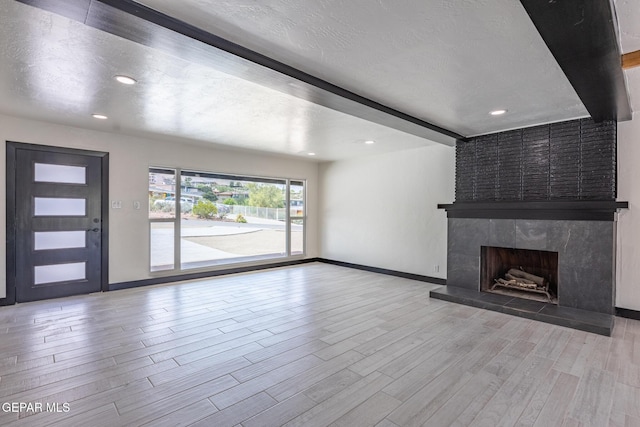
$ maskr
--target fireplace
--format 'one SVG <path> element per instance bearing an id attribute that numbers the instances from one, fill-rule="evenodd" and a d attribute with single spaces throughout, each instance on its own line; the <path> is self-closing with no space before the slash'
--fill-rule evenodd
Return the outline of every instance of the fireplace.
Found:
<path id="1" fill-rule="evenodd" d="M 431 297 L 501 312 L 605 335 L 611 335 L 613 329 L 615 305 L 615 251 L 616 223 L 613 216 L 619 202 L 609 202 L 608 213 L 603 213 L 599 203 L 595 202 L 591 211 L 580 208 L 569 215 L 575 218 L 564 219 L 566 211 L 549 209 L 557 219 L 539 219 L 523 218 L 515 219 L 495 218 L 506 213 L 502 202 L 498 209 L 468 209 L 462 204 L 448 206 L 448 231 L 447 286 L 430 292 Z M 553 301 L 541 301 L 511 289 L 487 291 L 488 284 L 507 269 L 521 267 L 548 279 Z M 525 216 L 539 213 L 529 209 L 507 211 L 508 216 Z M 488 268 L 491 259 L 504 258 L 507 265 Z M 540 257 L 535 265 L 527 260 Z M 585 220 L 595 212 L 594 219 Z M 487 248 L 497 248 L 495 253 Z M 527 254 L 522 260 L 521 253 Z"/>
<path id="2" fill-rule="evenodd" d="M 558 252 L 487 246 L 481 246 L 480 291 L 493 293 L 554 304 L 558 304 Z"/>
<path id="3" fill-rule="evenodd" d="M 432 297 L 603 334 L 610 335 L 613 328 L 615 306 L 616 228 L 616 214 L 618 210 L 628 208 L 628 203 L 616 201 L 616 121 L 596 122 L 588 118 L 473 137 L 456 142 L 455 203 L 437 206 L 447 211 L 448 224 L 447 251 L 447 286 L 430 292 Z M 514 279 L 524 270 L 536 277 L 541 286 Z M 497 279 L 501 286 L 494 286 Z"/>
<path id="4" fill-rule="evenodd" d="M 616 222 L 610 221 L 560 220 L 508 219 L 478 218 L 453 218 L 449 217 L 448 226 L 447 287 L 458 287 L 481 292 L 482 272 L 483 261 L 482 257 L 483 247 L 508 248 L 541 252 L 552 252 L 557 254 L 557 275 L 545 273 L 543 269 L 534 270 L 540 274 L 550 274 L 548 280 L 554 282 L 558 305 L 593 312 L 613 314 L 614 310 L 615 278 L 615 248 Z M 494 216 L 495 212 L 486 210 L 487 216 Z M 483 215 L 474 210 L 473 215 L 478 216 Z M 512 267 L 520 268 L 515 263 Z M 507 259 L 511 255 L 504 255 Z"/>

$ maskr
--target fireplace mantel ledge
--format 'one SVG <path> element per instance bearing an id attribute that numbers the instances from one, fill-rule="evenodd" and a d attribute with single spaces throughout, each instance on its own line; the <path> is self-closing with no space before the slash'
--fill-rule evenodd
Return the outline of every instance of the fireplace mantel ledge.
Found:
<path id="1" fill-rule="evenodd" d="M 438 209 L 446 209 L 448 218 L 479 218 L 502 219 L 526 219 L 549 220 L 582 220 L 605 221 L 614 221 L 616 212 L 621 209 L 629 208 L 627 201 L 613 201 L 609 200 L 599 201 L 575 200 L 577 201 L 509 201 L 455 202 L 451 204 L 437 204 Z"/>

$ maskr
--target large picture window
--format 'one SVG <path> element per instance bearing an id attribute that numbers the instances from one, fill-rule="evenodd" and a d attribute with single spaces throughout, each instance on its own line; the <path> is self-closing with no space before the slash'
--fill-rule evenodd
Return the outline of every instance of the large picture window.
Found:
<path id="1" fill-rule="evenodd" d="M 182 270 L 212 266 L 222 264 L 301 255 L 305 254 L 305 182 L 300 180 L 261 178 L 176 169 L 149 168 L 150 271 Z"/>

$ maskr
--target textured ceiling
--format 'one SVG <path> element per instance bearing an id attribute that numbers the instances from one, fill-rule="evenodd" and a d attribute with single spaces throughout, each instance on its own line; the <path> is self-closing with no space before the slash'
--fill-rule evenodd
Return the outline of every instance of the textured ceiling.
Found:
<path id="1" fill-rule="evenodd" d="M 0 37 L 4 42 L 0 47 L 0 113 L 101 130 L 173 140 L 181 138 L 200 144 L 214 144 L 310 158 L 307 153 L 314 152 L 317 160 L 330 160 L 426 146 L 435 142 L 365 120 L 350 116 L 225 73 L 198 63 L 188 62 L 170 54 L 134 43 L 54 14 L 15 2 L 3 0 L 0 4 L 0 16 L 7 18 L 0 27 Z M 131 75 L 139 81 L 135 86 L 121 85 L 112 78 L 119 74 Z M 94 112 L 109 116 L 108 121 L 99 121 L 90 117 Z M 365 145 L 365 140 L 374 140 L 377 144 Z"/>
<path id="2" fill-rule="evenodd" d="M 391 0 L 304 0 L 219 1 L 195 0 L 140 0 L 138 2 L 302 70 L 359 94 L 465 136 L 475 135 L 589 115 L 543 41 L 518 0 L 420 0 L 399 2 Z M 488 116 L 489 111 L 508 108 L 509 114 L 496 119 Z"/>
<path id="3" fill-rule="evenodd" d="M 587 116 L 587 112 L 517 0 L 406 1 L 316 0 L 213 1 L 209 0 L 143 0 L 138 2 L 380 103 L 452 131 L 469 136 Z M 59 16 L 10 0 L 0 0 L 0 55 L 0 113 L 96 129 L 206 144 L 215 144 L 299 156 L 316 151 L 318 160 L 331 160 L 431 145 L 433 141 L 345 114 L 225 73 L 210 64 L 179 59 L 174 52 L 143 46 Z M 113 82 L 113 75 L 122 73 L 134 76 L 140 83 L 129 88 Z M 101 123 L 89 117 L 96 111 L 109 115 L 109 120 Z M 499 107 L 510 110 L 504 116 L 492 117 L 488 112 Z M 637 14 L 631 1 L 617 0 L 618 7 L 625 6 Z M 374 139 L 376 144 L 364 146 L 363 140 Z M 636 28 L 630 38 L 639 36 Z"/>

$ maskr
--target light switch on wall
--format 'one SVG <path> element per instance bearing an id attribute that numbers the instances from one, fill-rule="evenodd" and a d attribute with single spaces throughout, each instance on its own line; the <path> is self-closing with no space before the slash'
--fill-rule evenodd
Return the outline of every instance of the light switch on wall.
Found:
<path id="1" fill-rule="evenodd" d="M 133 208 L 137 210 L 139 210 L 141 207 L 141 205 L 140 201 L 134 201 L 133 204 Z"/>
<path id="2" fill-rule="evenodd" d="M 112 200 L 111 205 L 112 209 L 121 209 L 122 205 L 122 202 L 118 200 Z"/>

